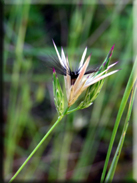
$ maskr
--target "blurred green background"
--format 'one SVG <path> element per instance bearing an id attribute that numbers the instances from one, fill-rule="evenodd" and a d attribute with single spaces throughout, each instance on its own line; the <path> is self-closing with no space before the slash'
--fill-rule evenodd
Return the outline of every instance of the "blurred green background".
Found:
<path id="1" fill-rule="evenodd" d="M 108 147 L 116 117 L 120 104 L 133 64 L 132 59 L 133 55 L 132 42 L 133 17 L 132 10 L 133 6 L 129 3 L 98 3 L 94 0 L 86 4 L 82 3 L 66 4 L 6 4 L 4 6 L 4 30 L 5 34 L 4 41 L 4 62 L 3 66 L 4 74 L 4 133 L 5 137 L 4 144 L 4 179 L 8 181 L 18 169 L 45 134 L 57 118 L 57 114 L 54 103 L 52 85 L 52 70 L 48 69 L 38 57 L 44 54 L 56 54 L 52 42 L 52 38 L 59 49 L 63 46 L 66 54 L 68 54 L 70 65 L 74 68 L 78 65 L 85 47 L 88 47 L 87 57 L 92 52 L 89 68 L 95 68 L 101 64 L 105 58 L 113 44 L 116 43 L 112 57 L 111 64 L 119 60 L 119 64 L 113 69 L 122 68 L 119 72 L 105 79 L 104 85 L 98 97 L 90 107 L 84 110 L 80 110 L 65 117 L 54 130 L 19 174 L 15 180 L 36 180 L 40 181 L 61 180 L 74 180 L 78 181 L 82 180 L 94 182 L 100 179 L 104 164 Z M 131 119 L 120 158 L 114 177 L 116 181 L 132 179 L 132 121 Z M 111 156 L 113 157 L 120 137 L 126 113 L 122 118 L 118 131 Z M 64 83 L 64 77 L 58 76 L 63 89 L 65 94 Z M 83 97 L 80 97 L 73 107 L 77 106 Z"/>

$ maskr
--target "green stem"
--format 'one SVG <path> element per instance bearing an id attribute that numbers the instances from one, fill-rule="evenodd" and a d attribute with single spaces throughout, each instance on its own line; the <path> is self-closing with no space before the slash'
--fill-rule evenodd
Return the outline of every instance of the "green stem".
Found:
<path id="1" fill-rule="evenodd" d="M 9 182 L 12 182 L 19 173 L 27 163 L 34 154 L 42 144 L 48 136 L 57 125 L 67 113 L 67 112 L 69 108 L 70 107 L 67 107 L 63 114 L 60 116 L 59 116 L 57 120 L 45 135 L 39 143 L 31 153 L 25 161 L 18 170 L 15 174 L 10 180 Z"/>
<path id="2" fill-rule="evenodd" d="M 79 107 L 76 108 L 66 112 L 68 113 L 66 114 L 69 114 L 76 111 L 80 109 Z"/>
<path id="3" fill-rule="evenodd" d="M 134 84 L 137 78 L 137 74 L 136 70 L 137 66 L 137 56 L 134 64 L 133 67 L 133 68 L 130 75 L 125 91 L 123 96 L 119 110 L 117 116 L 114 128 L 112 134 L 110 141 L 110 143 L 108 149 L 106 158 L 102 174 L 101 179 L 101 183 L 104 182 L 105 177 L 109 161 L 109 160 L 111 153 L 114 142 L 116 135 L 119 124 L 124 111 L 125 107 L 131 91 Z"/>
<path id="4" fill-rule="evenodd" d="M 119 143 L 114 156 L 110 167 L 105 180 L 106 183 L 108 182 L 112 182 L 116 168 L 121 152 L 123 145 L 125 137 L 129 123 L 130 118 L 132 110 L 134 99 L 135 101 L 135 97 L 137 86 L 137 85 L 135 85 L 132 90 L 131 93 L 130 101 L 129 103 L 128 110 L 126 118 L 124 125 L 124 126 L 121 136 Z"/>

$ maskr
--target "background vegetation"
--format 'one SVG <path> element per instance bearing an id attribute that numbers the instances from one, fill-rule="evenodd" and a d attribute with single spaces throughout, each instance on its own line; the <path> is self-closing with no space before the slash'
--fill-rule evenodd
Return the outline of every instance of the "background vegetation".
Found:
<path id="1" fill-rule="evenodd" d="M 94 2 L 87 4 L 80 3 L 74 4 L 34 4 L 6 4 L 4 8 L 4 29 L 5 33 L 4 42 L 4 118 L 4 133 L 5 137 L 4 144 L 5 149 L 4 154 L 4 179 L 8 181 L 17 170 L 48 130 L 57 118 L 57 113 L 54 104 L 52 85 L 52 73 L 39 58 L 42 54 L 56 54 L 51 41 L 53 38 L 59 50 L 62 45 L 67 54 L 72 67 L 75 68 L 78 64 L 85 47 L 88 46 L 88 56 L 92 51 L 92 55 L 89 68 L 95 68 L 101 64 L 112 46 L 115 43 L 114 51 L 112 56 L 111 63 L 119 60 L 119 64 L 114 68 L 122 68 L 122 70 L 106 79 L 102 90 L 92 106 L 86 109 L 75 112 L 65 117 L 56 128 L 35 154 L 30 161 L 17 176 L 16 180 L 37 180 L 41 181 L 56 180 L 87 180 L 91 181 L 100 180 L 112 132 L 121 101 L 133 64 L 132 37 L 133 16 L 132 13 L 132 4 L 119 3 L 100 4 Z M 121 154 L 113 180 L 132 180 L 132 118 L 131 118 Z M 118 129 L 111 155 L 111 160 L 114 154 L 120 138 L 126 114 L 125 110 Z M 58 76 L 63 88 L 64 88 L 64 80 L 62 76 Z M 76 106 L 80 103 L 81 98 L 73 105 Z"/>

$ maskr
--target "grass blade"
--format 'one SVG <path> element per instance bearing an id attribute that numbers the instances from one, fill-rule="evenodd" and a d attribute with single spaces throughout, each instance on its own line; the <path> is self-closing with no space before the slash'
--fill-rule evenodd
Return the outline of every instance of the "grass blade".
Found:
<path id="1" fill-rule="evenodd" d="M 132 71 L 130 75 L 129 81 L 128 81 L 126 89 L 123 97 L 121 103 L 118 113 L 115 124 L 112 134 L 108 150 L 107 155 L 104 166 L 101 178 L 101 182 L 103 182 L 104 181 L 107 168 L 109 160 L 109 159 L 111 152 L 112 148 L 115 138 L 117 131 L 120 121 L 121 118 L 126 105 L 126 103 L 128 99 L 132 88 L 135 82 L 137 76 L 137 72 L 135 78 L 134 75 L 137 64 L 137 58 L 136 58 Z"/>
<path id="2" fill-rule="evenodd" d="M 129 120 L 131 115 L 133 104 L 133 102 L 134 100 L 137 87 L 137 82 L 135 86 L 132 90 L 131 93 L 130 103 L 129 104 L 127 116 L 125 122 L 121 136 L 118 146 L 116 151 L 111 165 L 107 174 L 105 182 L 110 182 L 114 179 L 113 178 L 115 171 L 119 158 L 119 156 L 120 156 L 124 141 L 126 132 L 129 124 Z"/>

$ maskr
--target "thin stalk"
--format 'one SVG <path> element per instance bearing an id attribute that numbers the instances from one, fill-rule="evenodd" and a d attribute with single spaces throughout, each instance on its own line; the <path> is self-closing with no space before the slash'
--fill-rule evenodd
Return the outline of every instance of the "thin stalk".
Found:
<path id="1" fill-rule="evenodd" d="M 80 109 L 79 106 L 78 107 L 69 111 L 67 111 L 67 114 L 69 114 L 76 111 Z"/>
<path id="2" fill-rule="evenodd" d="M 131 92 L 131 96 L 129 104 L 128 111 L 125 122 L 123 130 L 121 136 L 118 146 L 116 151 L 111 165 L 107 174 L 105 182 L 107 183 L 108 182 L 112 182 L 113 178 L 116 168 L 121 152 L 123 145 L 125 137 L 129 123 L 130 118 L 132 110 L 134 100 L 136 92 L 137 86 L 137 85 L 136 83 Z"/>
<path id="3" fill-rule="evenodd" d="M 11 178 L 9 182 L 12 182 L 19 173 L 27 163 L 34 154 L 42 144 L 52 131 L 62 119 L 67 113 L 67 112 L 69 108 L 70 107 L 67 107 L 63 114 L 60 116 L 59 116 L 57 120 L 45 135 L 35 148 L 28 157 L 18 170 L 12 178 Z"/>
<path id="4" fill-rule="evenodd" d="M 137 78 L 136 68 L 137 66 L 137 56 L 131 73 L 128 81 L 127 86 L 125 90 L 124 95 L 122 99 L 120 107 L 118 113 L 115 124 L 112 134 L 108 150 L 104 166 L 101 178 L 101 183 L 104 182 L 106 172 L 110 156 L 113 145 L 117 131 L 120 121 L 121 118 L 126 105 L 128 99 L 133 86 Z M 135 72 L 135 77 L 134 75 Z"/>

